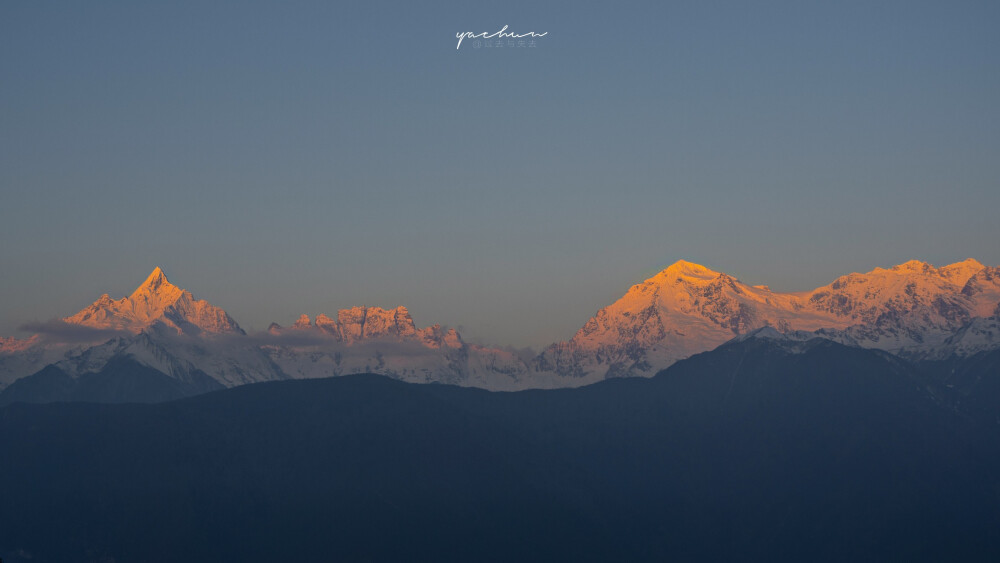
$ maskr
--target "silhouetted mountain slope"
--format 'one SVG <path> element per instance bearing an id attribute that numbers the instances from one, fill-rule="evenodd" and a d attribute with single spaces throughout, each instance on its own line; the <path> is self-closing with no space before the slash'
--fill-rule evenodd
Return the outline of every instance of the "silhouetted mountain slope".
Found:
<path id="1" fill-rule="evenodd" d="M 957 409 L 987 426 L 1000 430 L 1000 349 L 989 352 L 983 352 L 968 358 L 951 358 L 947 361 L 928 363 L 935 364 L 935 379 L 941 382 L 951 393 Z"/>
<path id="2" fill-rule="evenodd" d="M 202 373 L 195 372 L 184 380 L 171 377 L 157 370 L 139 363 L 128 357 L 119 357 L 111 360 L 99 371 L 72 377 L 52 364 L 37 373 L 19 380 L 0 392 L 0 406 L 16 402 L 40 403 L 74 401 L 106 403 L 123 403 L 127 402 L 152 403 L 168 401 L 224 388 L 218 382 Z"/>
<path id="3" fill-rule="evenodd" d="M 796 342 L 751 338 L 681 361 L 652 379 L 621 379 L 577 389 L 496 393 L 448 386 L 403 384 L 372 375 L 250 385 L 159 405 L 17 404 L 0 409 L 0 499 L 0 555 L 11 562 L 20 548 L 39 561 L 75 561 L 113 557 L 116 561 L 303 560 L 853 560 L 995 560 L 1000 553 L 1000 464 L 995 451 L 969 430 L 968 420 L 939 398 L 896 357 L 819 340 Z"/>
<path id="4" fill-rule="evenodd" d="M 989 468 L 998 468 L 997 451 L 921 381 L 912 375 L 906 363 L 885 353 L 848 347 L 818 339 L 803 344 L 756 340 L 732 343 L 675 364 L 648 382 L 634 379 L 610 381 L 577 390 L 518 393 L 503 401 L 483 401 L 476 408 L 510 408 L 500 414 L 524 431 L 537 427 L 544 448 L 570 452 L 590 490 L 600 490 L 601 513 L 613 517 L 652 560 L 682 556 L 694 559 L 735 560 L 745 558 L 803 560 L 939 560 L 963 556 L 974 560 L 1000 548 L 988 530 L 1000 522 L 996 487 L 1000 480 Z"/>
<path id="5" fill-rule="evenodd" d="M 503 425 L 436 398 L 428 387 L 398 383 L 375 376 L 353 376 L 291 385 L 247 386 L 186 401 L 151 406 L 66 404 L 9 406 L 2 411 L 0 451 L 18 462 L 1 473 L 0 543 L 7 561 L 13 548 L 26 547 L 38 560 L 79 561 L 84 554 L 111 555 L 117 560 L 198 561 L 253 560 L 405 560 L 415 557 L 456 560 L 528 558 L 550 560 L 566 554 L 599 559 L 612 558 L 617 540 L 602 531 L 572 495 L 560 494 L 560 463 Z"/>
<path id="6" fill-rule="evenodd" d="M 14 402 L 43 403 L 65 401 L 71 400 L 77 387 L 77 382 L 69 375 L 54 365 L 49 365 L 31 376 L 25 377 L 16 381 L 0 393 L 0 406 Z"/>

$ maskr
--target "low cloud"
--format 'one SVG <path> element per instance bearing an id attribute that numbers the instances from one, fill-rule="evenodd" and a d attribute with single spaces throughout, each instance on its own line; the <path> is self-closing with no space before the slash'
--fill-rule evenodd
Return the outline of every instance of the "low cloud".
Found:
<path id="1" fill-rule="evenodd" d="M 262 332 L 236 336 L 227 336 L 233 343 L 254 346 L 269 346 L 303 348 L 314 348 L 320 352 L 329 353 L 341 351 L 354 357 L 373 357 L 378 354 L 393 358 L 433 356 L 449 349 L 430 349 L 417 342 L 399 341 L 392 338 L 366 340 L 349 344 L 340 341 L 328 334 L 318 330 L 285 330 L 278 333 Z"/>
<path id="2" fill-rule="evenodd" d="M 508 345 L 501 348 L 504 350 L 514 355 L 526 363 L 530 363 L 539 353 L 532 347 L 522 347 L 520 348 Z"/>
<path id="3" fill-rule="evenodd" d="M 264 332 L 251 333 L 246 335 L 232 336 L 235 342 L 257 346 L 278 346 L 301 347 L 336 345 L 338 342 L 332 337 L 320 331 L 312 330 L 286 330 L 278 333 Z"/>
<path id="4" fill-rule="evenodd" d="M 45 343 L 77 344 L 101 342 L 117 337 L 132 335 L 128 331 L 112 329 L 105 329 L 92 327 L 66 322 L 60 319 L 53 319 L 43 322 L 28 322 L 19 326 L 17 330 L 37 334 Z"/>

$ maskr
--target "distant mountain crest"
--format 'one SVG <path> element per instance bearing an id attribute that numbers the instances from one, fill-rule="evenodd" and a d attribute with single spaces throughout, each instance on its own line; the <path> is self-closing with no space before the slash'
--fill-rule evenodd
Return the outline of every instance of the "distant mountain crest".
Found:
<path id="1" fill-rule="evenodd" d="M 803 293 L 772 292 L 767 285 L 750 286 L 731 276 L 688 261 L 678 261 L 642 283 L 632 286 L 622 298 L 597 312 L 569 341 L 551 345 L 535 361 L 536 369 L 554 371 L 560 375 L 582 378 L 650 375 L 676 361 L 713 348 L 736 336 L 769 327 L 781 333 L 823 331 L 823 337 L 906 355 L 919 355 L 933 349 L 939 355 L 948 338 L 977 318 L 1000 313 L 1000 269 L 987 267 L 972 258 L 940 268 L 914 259 L 887 269 L 877 268 L 865 274 L 854 273 L 839 277 L 828 285 Z M 968 345 L 955 353 L 972 349 Z"/>
<path id="2" fill-rule="evenodd" d="M 129 297 L 114 299 L 105 294 L 84 309 L 28 339 L 0 338 L 0 389 L 51 364 L 73 378 L 102 370 L 109 363 L 126 357 L 188 384 L 208 378 L 224 386 L 287 378 L 314 378 L 373 372 L 412 382 L 437 382 L 504 390 L 578 386 L 614 377 L 651 376 L 679 360 L 743 338 L 780 342 L 791 351 L 819 338 L 852 347 L 874 348 L 915 359 L 964 357 L 1000 348 L 1000 267 L 987 267 L 972 258 L 942 267 L 916 260 L 868 272 L 847 274 L 809 292 L 777 293 L 765 285 L 749 286 L 735 277 L 686 260 L 677 261 L 639 284 L 633 285 L 620 299 L 596 312 L 568 341 L 556 343 L 530 358 L 512 349 L 491 348 L 466 343 L 456 330 L 436 325 L 418 328 L 407 307 L 354 306 L 332 314 L 302 315 L 287 329 L 273 322 L 264 333 L 247 336 L 225 311 L 172 284 L 158 266 Z M 98 330 L 79 330 L 69 324 Z"/>
<path id="3" fill-rule="evenodd" d="M 161 268 L 157 266 L 146 279 L 135 291 L 133 295 L 144 293 L 156 293 L 162 288 L 168 291 L 179 291 L 179 288 L 170 283 Z"/>
<path id="4" fill-rule="evenodd" d="M 314 322 L 307 314 L 303 314 L 287 329 L 273 322 L 268 331 L 274 334 L 282 334 L 285 330 L 316 330 L 336 341 L 347 345 L 375 340 L 391 340 L 419 342 L 432 348 L 447 347 L 457 348 L 462 346 L 461 338 L 454 329 L 443 330 L 439 325 L 418 329 L 406 307 L 401 306 L 391 309 L 384 309 L 380 307 L 359 306 L 337 311 L 336 320 L 324 314 L 317 315 Z"/>
<path id="5" fill-rule="evenodd" d="M 661 271 L 657 276 L 667 279 L 713 279 L 719 276 L 721 272 L 717 272 L 699 264 L 682 260 L 680 260 Z"/>
<path id="6" fill-rule="evenodd" d="M 223 310 L 203 300 L 195 300 L 191 293 L 171 284 L 161 269 L 157 266 L 146 279 L 130 296 L 115 301 L 105 294 L 92 304 L 74 315 L 64 318 L 63 322 L 101 329 L 122 330 L 136 333 L 155 327 L 170 329 L 180 334 L 194 335 L 204 333 L 243 333 L 237 323 Z"/>

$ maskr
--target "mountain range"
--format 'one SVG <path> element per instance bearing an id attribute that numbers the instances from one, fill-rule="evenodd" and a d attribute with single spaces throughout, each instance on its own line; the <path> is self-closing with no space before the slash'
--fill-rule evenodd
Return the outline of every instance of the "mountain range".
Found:
<path id="1" fill-rule="evenodd" d="M 809 293 L 778 293 L 684 261 L 674 264 L 599 312 L 572 338 L 531 357 L 465 343 L 457 332 L 437 325 L 418 329 L 406 308 L 356 307 L 248 334 L 224 311 L 171 284 L 158 268 L 126 299 L 101 298 L 77 314 L 45 323 L 28 339 L 4 339 L 0 367 L 10 379 L 0 396 L 0 556 L 4 562 L 361 560 L 366 561 L 666 561 L 997 561 L 1000 552 L 1000 348 L 997 344 L 997 269 L 967 261 L 940 268 L 916 262 L 842 277 Z M 514 393 L 483 391 L 546 386 Z"/>
<path id="2" fill-rule="evenodd" d="M 842 276 L 827 285 L 807 292 L 789 293 L 772 292 L 767 286 L 750 286 L 733 277 L 690 262 L 679 261 L 644 282 L 633 286 L 621 299 L 597 312 L 570 340 L 549 346 L 535 362 L 538 369 L 591 381 L 611 377 L 653 374 L 678 360 L 715 347 L 739 335 L 769 326 L 783 333 L 809 333 L 856 346 L 879 349 L 911 358 L 966 356 L 1000 345 L 996 320 L 1000 312 L 1000 267 L 987 267 L 972 259 L 939 268 L 915 260 L 886 269 L 879 268 L 864 274 L 854 273 Z"/>
<path id="3" fill-rule="evenodd" d="M 568 341 L 554 343 L 533 357 L 523 357 L 509 350 L 466 343 L 457 331 L 436 325 L 418 329 L 406 308 L 354 307 L 331 315 L 302 316 L 287 328 L 273 323 L 265 333 L 247 334 L 227 312 L 170 283 L 159 267 L 129 296 L 115 300 L 106 294 L 76 314 L 34 326 L 38 332 L 27 339 L 0 338 L 0 403 L 15 400 L 162 400 L 255 382 L 374 373 L 413 383 L 445 383 L 496 390 L 573 387 L 617 377 L 650 376 L 684 358 L 715 348 L 733 339 L 765 329 L 795 342 L 818 337 L 855 347 L 881 350 L 908 360 L 937 361 L 974 356 L 1000 347 L 1000 269 L 970 259 L 939 268 L 919 261 L 842 276 L 827 285 L 807 292 L 784 293 L 746 284 L 732 276 L 681 260 L 627 291 L 623 297 L 599 311 Z M 143 386 L 128 378 L 131 371 L 146 374 Z"/>

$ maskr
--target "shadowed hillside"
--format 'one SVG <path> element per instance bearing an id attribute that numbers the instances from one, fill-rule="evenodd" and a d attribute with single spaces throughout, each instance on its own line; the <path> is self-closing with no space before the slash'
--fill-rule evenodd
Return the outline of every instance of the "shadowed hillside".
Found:
<path id="1" fill-rule="evenodd" d="M 895 357 L 818 340 L 793 343 L 751 338 L 681 362 L 652 379 L 617 380 L 579 389 L 499 393 L 445 386 L 404 384 L 373 375 L 257 384 L 156 405 L 16 404 L 0 409 L 0 448 L 5 458 L 0 480 L 0 553 L 6 561 L 33 561 L 512 560 L 992 560 L 1000 553 L 995 531 L 1000 523 L 1000 464 L 983 425 L 957 411 Z"/>

